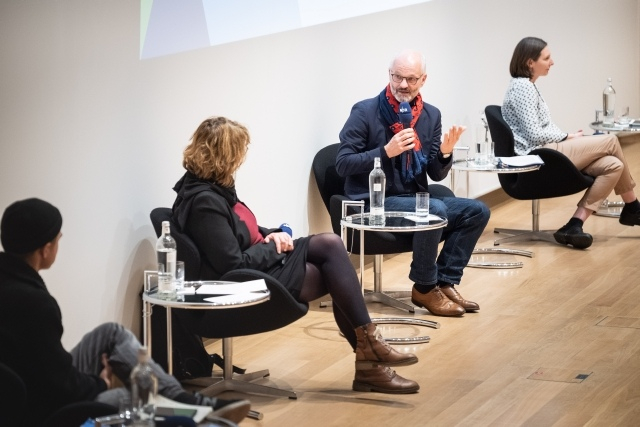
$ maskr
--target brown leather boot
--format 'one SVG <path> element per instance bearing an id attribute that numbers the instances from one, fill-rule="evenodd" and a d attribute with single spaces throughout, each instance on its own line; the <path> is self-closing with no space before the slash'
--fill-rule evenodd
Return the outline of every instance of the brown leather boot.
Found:
<path id="1" fill-rule="evenodd" d="M 460 293 L 455 289 L 454 285 L 450 284 L 445 285 L 441 285 L 439 286 L 442 292 L 452 301 L 457 304 L 461 306 L 467 311 L 474 311 L 479 310 L 479 306 L 477 303 L 464 299 Z"/>
<path id="2" fill-rule="evenodd" d="M 356 356 L 356 369 L 369 369 L 380 366 L 405 366 L 417 363 L 418 359 L 414 354 L 408 353 L 401 353 L 392 348 L 384 339 L 381 335 L 376 325 L 371 323 L 355 328 L 357 339 L 357 345 L 355 350 Z"/>
<path id="3" fill-rule="evenodd" d="M 356 370 L 352 388 L 355 391 L 376 392 L 394 394 L 404 394 L 417 392 L 420 388 L 417 382 L 398 376 L 395 371 L 387 367 L 376 367 L 378 368 L 363 370 Z"/>
<path id="4" fill-rule="evenodd" d="M 418 292 L 414 287 L 412 290 L 411 300 L 414 305 L 426 308 L 431 314 L 442 316 L 462 316 L 466 311 L 463 307 L 452 301 L 444 294 L 440 288 L 436 286 L 434 289 L 425 294 Z"/>

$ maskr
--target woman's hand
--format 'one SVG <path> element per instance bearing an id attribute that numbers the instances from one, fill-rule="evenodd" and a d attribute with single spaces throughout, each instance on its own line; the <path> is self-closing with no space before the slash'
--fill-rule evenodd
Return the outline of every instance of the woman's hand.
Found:
<path id="1" fill-rule="evenodd" d="M 567 139 L 571 139 L 581 137 L 583 136 L 583 132 L 584 131 L 580 130 L 575 133 L 567 135 Z"/>
<path id="2" fill-rule="evenodd" d="M 264 243 L 268 243 L 272 241 L 276 244 L 277 253 L 287 252 L 292 251 L 294 247 L 293 244 L 293 240 L 291 236 L 287 233 L 283 232 L 277 232 L 267 235 L 264 239 Z"/>
<path id="3" fill-rule="evenodd" d="M 451 154 L 462 133 L 466 130 L 466 126 L 459 126 L 453 125 L 448 132 L 444 134 L 443 141 L 440 147 L 440 151 L 444 154 Z"/>
<path id="4" fill-rule="evenodd" d="M 103 353 L 101 359 L 103 367 L 103 368 L 99 375 L 100 378 L 103 379 L 107 386 L 107 389 L 110 389 L 112 384 L 111 383 L 112 369 L 108 361 L 108 357 L 106 353 Z"/>
<path id="5" fill-rule="evenodd" d="M 384 147 L 388 157 L 391 158 L 395 157 L 401 154 L 406 151 L 413 149 L 415 146 L 415 133 L 412 128 L 408 128 L 400 131 L 391 138 L 391 139 Z"/>

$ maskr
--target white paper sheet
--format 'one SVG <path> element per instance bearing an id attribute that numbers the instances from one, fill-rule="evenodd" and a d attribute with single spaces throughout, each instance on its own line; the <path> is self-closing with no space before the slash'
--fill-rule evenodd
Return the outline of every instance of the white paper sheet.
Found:
<path id="1" fill-rule="evenodd" d="M 196 294 L 205 295 L 230 295 L 243 293 L 267 291 L 266 282 L 262 279 L 239 283 L 225 284 L 205 284 L 201 286 L 196 290 Z"/>
<path id="2" fill-rule="evenodd" d="M 203 301 L 221 304 L 229 303 L 230 304 L 240 304 L 248 302 L 253 301 L 260 298 L 261 294 L 253 292 L 243 292 L 245 293 L 240 293 L 225 295 L 204 298 Z"/>
<path id="3" fill-rule="evenodd" d="M 420 217 L 416 215 L 408 215 L 403 218 L 408 219 L 413 221 L 416 222 L 424 222 L 440 220 L 440 219 L 442 219 L 437 216 L 429 214 L 427 217 Z"/>
<path id="4" fill-rule="evenodd" d="M 499 161 L 498 165 L 502 164 L 504 166 L 509 167 L 520 167 L 536 165 L 543 165 L 544 163 L 539 155 L 522 155 L 524 156 L 502 157 L 497 157 L 498 161 Z"/>

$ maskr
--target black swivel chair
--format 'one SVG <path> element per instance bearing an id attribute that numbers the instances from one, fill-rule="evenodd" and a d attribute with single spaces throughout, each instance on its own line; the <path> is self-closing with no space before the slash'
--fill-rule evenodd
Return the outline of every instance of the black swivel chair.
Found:
<path id="1" fill-rule="evenodd" d="M 19 427 L 24 425 L 23 421 L 24 415 L 27 410 L 27 391 L 26 386 L 23 381 L 13 369 L 3 363 L 0 362 L 0 426 L 4 426 Z M 44 422 L 43 427 L 78 427 L 88 419 L 117 413 L 117 408 L 103 403 L 89 401 L 85 402 L 79 402 L 67 405 L 59 409 L 55 412 Z"/>
<path id="2" fill-rule="evenodd" d="M 0 425 L 5 426 L 18 426 L 22 425 L 22 420 L 27 403 L 27 392 L 25 384 L 15 371 L 6 365 L 0 362 Z"/>
<path id="3" fill-rule="evenodd" d="M 382 271 L 383 255 L 409 252 L 413 252 L 413 233 L 370 232 L 366 235 L 364 253 L 366 255 L 374 255 L 374 292 L 365 292 L 365 302 L 378 302 L 414 313 L 416 307 L 398 300 L 397 298 L 410 298 L 410 291 L 382 292 Z M 315 179 L 322 199 L 330 215 L 331 222 L 334 233 L 341 235 L 342 201 L 351 201 L 345 194 L 344 189 L 345 179 L 337 174 L 335 163 L 339 144 L 335 143 L 322 148 L 314 157 L 312 166 Z M 348 251 L 356 254 L 360 254 L 359 231 L 348 229 L 346 237 L 348 244 Z M 437 184 L 430 184 L 427 191 L 434 197 L 455 197 L 454 193 L 447 187 Z"/>
<path id="4" fill-rule="evenodd" d="M 540 230 L 539 218 L 540 214 L 540 199 L 559 197 L 575 194 L 588 188 L 593 184 L 594 178 L 581 172 L 565 155 L 555 150 L 544 148 L 539 148 L 529 152 L 533 155 L 539 155 L 544 162 L 543 166 L 536 171 L 513 174 L 498 174 L 500 185 L 509 196 L 519 200 L 532 200 L 532 229 L 528 230 L 496 228 L 494 232 L 499 233 L 511 234 L 511 236 L 493 241 L 495 245 L 512 242 L 538 240 L 555 242 L 552 230 Z M 495 157 L 509 157 L 515 155 L 514 146 L 514 136 L 511 129 L 504 120 L 501 111 L 501 106 L 495 105 L 490 105 L 485 108 L 485 113 L 494 145 Z"/>
<path id="5" fill-rule="evenodd" d="M 201 337 L 222 339 L 223 357 L 224 361 L 223 378 L 201 378 L 193 381 L 194 384 L 205 386 L 201 393 L 212 396 L 228 390 L 287 397 L 297 399 L 296 392 L 252 383 L 250 381 L 268 376 L 270 371 L 264 370 L 242 375 L 233 375 L 232 352 L 233 337 L 252 335 L 275 330 L 288 325 L 304 316 L 308 310 L 308 305 L 295 300 L 282 284 L 274 278 L 260 271 L 248 269 L 237 269 L 226 274 L 219 280 L 239 282 L 264 279 L 270 292 L 270 299 L 266 302 L 252 306 L 219 310 L 184 310 L 191 315 L 180 318 L 192 332 Z M 156 208 L 149 214 L 157 236 L 161 234 L 161 221 L 171 221 L 171 236 L 176 240 L 178 259 L 185 262 L 185 280 L 207 280 L 199 276 L 201 261 L 200 254 L 195 244 L 187 235 L 183 233 L 171 219 L 172 212 L 170 208 Z M 173 309 L 172 313 L 180 310 Z"/>

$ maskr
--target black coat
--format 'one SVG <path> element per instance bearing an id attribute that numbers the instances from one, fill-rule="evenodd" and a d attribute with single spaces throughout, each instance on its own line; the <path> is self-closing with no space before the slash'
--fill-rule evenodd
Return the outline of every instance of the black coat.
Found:
<path id="1" fill-rule="evenodd" d="M 41 276 L 23 260 L 10 254 L 0 252 L 0 361 L 11 367 L 25 382 L 28 394 L 26 425 L 39 425 L 45 418 L 56 410 L 69 403 L 93 400 L 98 394 L 106 389 L 106 383 L 97 375 L 89 375 L 79 372 L 72 364 L 72 355 L 64 349 L 61 340 L 63 332 L 61 311 L 56 301 L 48 291 Z"/>
<path id="2" fill-rule="evenodd" d="M 285 253 L 278 254 L 274 243 L 252 245 L 248 228 L 233 210 L 233 206 L 239 202 L 234 188 L 227 188 L 202 180 L 187 172 L 174 188 L 177 193 L 177 197 L 173 207 L 173 220 L 183 232 L 189 235 L 199 249 L 202 256 L 201 279 L 216 280 L 229 271 L 241 268 L 248 268 L 267 272 L 275 265 L 282 262 L 286 257 Z M 260 234 L 265 238 L 269 233 L 282 230 L 259 227 Z"/>

